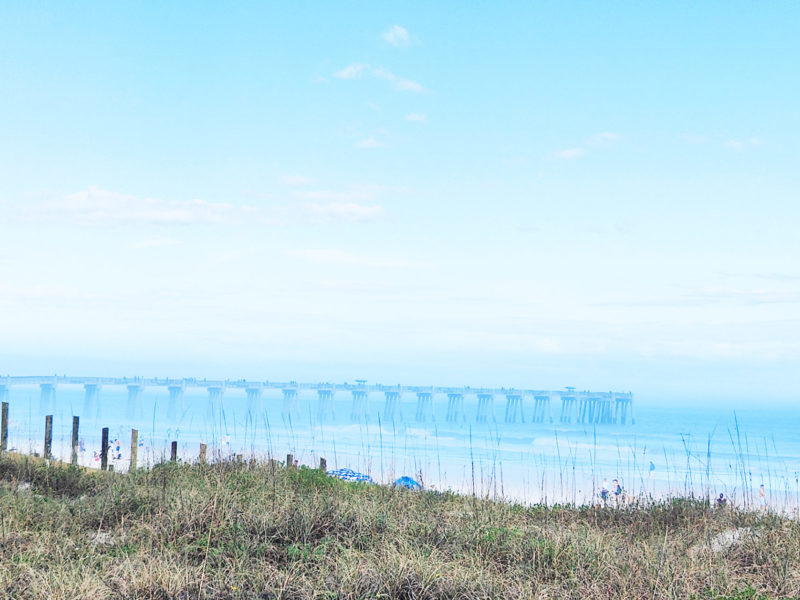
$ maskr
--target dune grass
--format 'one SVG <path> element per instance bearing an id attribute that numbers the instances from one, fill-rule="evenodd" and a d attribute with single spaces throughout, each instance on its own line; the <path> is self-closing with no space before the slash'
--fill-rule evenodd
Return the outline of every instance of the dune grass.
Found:
<path id="1" fill-rule="evenodd" d="M 209 465 L 166 464 L 128 474 L 99 472 L 8 454 L 0 458 L 0 597 L 53 599 L 325 598 L 785 598 L 800 596 L 800 523 L 776 515 L 714 509 L 701 501 L 675 500 L 645 507 L 528 507 L 447 493 L 419 492 L 338 481 L 316 470 L 269 464 L 225 463 Z M 712 538 L 722 532 L 739 528 L 751 532 L 726 550 L 712 551 Z"/>

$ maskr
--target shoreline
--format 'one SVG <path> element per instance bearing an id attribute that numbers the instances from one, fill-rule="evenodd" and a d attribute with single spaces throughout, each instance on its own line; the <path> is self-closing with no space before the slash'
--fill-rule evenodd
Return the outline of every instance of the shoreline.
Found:
<path id="1" fill-rule="evenodd" d="M 718 493 L 681 494 L 679 490 L 667 490 L 658 495 L 641 493 L 634 495 L 623 490 L 617 497 L 610 490 L 607 500 L 602 500 L 600 487 L 593 496 L 583 496 L 578 501 L 566 496 L 532 495 L 520 487 L 504 485 L 502 493 L 498 494 L 492 486 L 481 485 L 472 493 L 470 486 L 440 488 L 435 485 L 425 484 L 425 478 L 417 474 L 390 471 L 387 478 L 374 480 L 371 484 L 391 488 L 394 480 L 405 475 L 415 477 L 421 482 L 423 491 L 454 494 L 464 498 L 474 498 L 479 500 L 528 507 L 537 507 L 579 509 L 590 508 L 617 510 L 648 510 L 654 506 L 677 501 L 704 502 L 714 507 Z M 778 516 L 800 521 L 800 503 L 776 505 L 766 502 L 761 504 L 755 499 L 758 495 L 754 492 L 749 500 L 743 503 L 741 496 L 725 494 L 725 505 L 746 513 Z M 233 453 L 203 463 L 179 455 L 176 463 L 188 466 L 199 466 L 203 464 L 210 466 L 243 463 L 255 468 L 262 468 L 273 463 L 285 468 L 285 461 L 268 455 L 250 455 Z M 37 453 L 30 454 L 11 449 L 0 455 L 23 460 L 27 459 L 58 468 L 69 468 L 71 464 L 68 455 L 52 454 L 49 462 Z M 148 471 L 171 463 L 165 452 L 160 454 L 150 453 L 152 460 L 138 461 L 137 471 Z M 129 475 L 129 460 L 109 460 L 109 473 L 120 475 Z M 79 460 L 78 467 L 87 471 L 102 473 L 100 462 Z M 296 458 L 296 467 L 315 471 L 320 463 L 308 464 Z M 338 468 L 327 461 L 330 472 Z"/>

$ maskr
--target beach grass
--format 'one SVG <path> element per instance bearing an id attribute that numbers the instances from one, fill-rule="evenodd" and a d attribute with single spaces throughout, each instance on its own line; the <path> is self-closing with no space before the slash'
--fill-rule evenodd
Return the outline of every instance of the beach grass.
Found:
<path id="1" fill-rule="evenodd" d="M 143 599 L 238 598 L 656 598 L 743 599 L 800 597 L 800 523 L 780 515 L 713 507 L 702 500 L 676 499 L 638 506 L 528 506 L 436 491 L 415 492 L 384 486 L 343 482 L 311 468 L 287 468 L 277 462 L 196 464 L 166 463 L 125 474 L 70 467 L 61 463 L 8 453 L 0 458 L 0 598 L 139 598 Z"/>

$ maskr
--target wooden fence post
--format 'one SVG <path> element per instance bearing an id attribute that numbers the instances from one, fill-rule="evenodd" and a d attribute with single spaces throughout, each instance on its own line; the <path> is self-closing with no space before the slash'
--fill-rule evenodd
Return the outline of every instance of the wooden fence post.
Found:
<path id="1" fill-rule="evenodd" d="M 76 467 L 78 463 L 79 441 L 79 416 L 73 416 L 72 436 L 71 441 L 71 465 Z"/>
<path id="2" fill-rule="evenodd" d="M 101 443 L 101 470 L 105 471 L 108 470 L 108 454 L 109 444 L 108 440 L 109 436 L 109 428 L 105 427 L 107 428 L 102 428 Z"/>
<path id="3" fill-rule="evenodd" d="M 172 462 L 176 462 L 177 460 L 178 442 L 174 440 L 171 444 L 171 456 L 170 461 Z"/>
<path id="4" fill-rule="evenodd" d="M 320 460 L 319 469 L 325 473 L 327 472 L 327 463 L 325 458 L 320 456 Z"/>
<path id="5" fill-rule="evenodd" d="M 48 460 L 51 458 L 52 450 L 52 427 L 53 415 L 46 415 L 45 420 L 45 427 L 44 450 L 43 455 L 46 460 Z"/>
<path id="6" fill-rule="evenodd" d="M 294 465 L 294 459 L 293 454 L 289 453 L 291 454 L 287 454 L 286 465 L 286 467 L 293 467 Z"/>
<path id="7" fill-rule="evenodd" d="M 207 444 L 203 443 L 200 444 L 199 461 L 201 464 L 205 464 L 206 460 Z"/>
<path id="8" fill-rule="evenodd" d="M 9 402 L 2 402 L 2 416 L 0 426 L 0 452 L 4 452 L 7 450 L 8 428 L 8 416 Z"/>
<path id="9" fill-rule="evenodd" d="M 131 434 L 130 461 L 129 472 L 135 470 L 137 467 L 138 443 L 138 430 L 133 428 L 132 427 Z"/>

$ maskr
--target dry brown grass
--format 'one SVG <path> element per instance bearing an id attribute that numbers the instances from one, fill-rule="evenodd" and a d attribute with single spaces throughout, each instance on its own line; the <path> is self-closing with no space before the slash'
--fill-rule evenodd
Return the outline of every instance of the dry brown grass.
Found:
<path id="1" fill-rule="evenodd" d="M 340 482 L 314 470 L 228 463 L 208 466 L 166 465 L 128 475 L 85 471 L 9 455 L 0 458 L 0 598 L 143 598 L 156 599 L 223 598 L 779 598 L 800 596 L 800 524 L 777 516 L 713 509 L 701 502 L 679 500 L 648 507 L 618 509 L 581 507 L 525 507 L 450 494 L 415 493 L 402 489 Z M 711 552 L 710 540 L 721 531 L 744 527 L 756 532 L 724 552 Z"/>

